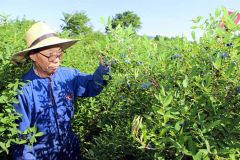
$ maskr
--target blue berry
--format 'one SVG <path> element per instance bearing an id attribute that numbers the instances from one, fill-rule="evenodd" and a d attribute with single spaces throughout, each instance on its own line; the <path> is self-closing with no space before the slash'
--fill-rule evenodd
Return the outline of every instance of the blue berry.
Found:
<path id="1" fill-rule="evenodd" d="M 138 61 L 137 64 L 138 66 L 143 65 L 141 64 L 143 63 Z"/>
<path id="2" fill-rule="evenodd" d="M 130 64 L 130 61 L 126 59 L 125 62 L 126 64 Z"/>
<path id="3" fill-rule="evenodd" d="M 131 86 L 128 82 L 127 84 L 127 89 L 130 90 L 131 88 Z"/>
<path id="4" fill-rule="evenodd" d="M 236 91 L 239 95 L 240 91 L 240 87 L 237 87 L 236 90 Z"/>
<path id="5" fill-rule="evenodd" d="M 227 43 L 226 46 L 228 47 L 232 47 L 233 45 L 233 43 L 229 42 L 231 43 Z"/>
<path id="6" fill-rule="evenodd" d="M 223 59 L 226 58 L 228 57 L 228 53 L 224 52 L 219 56 Z"/>
<path id="7" fill-rule="evenodd" d="M 125 58 L 125 54 L 123 53 L 119 56 L 121 56 L 121 58 Z"/>
<path id="8" fill-rule="evenodd" d="M 147 82 L 147 83 L 142 84 L 141 88 L 144 90 L 149 88 L 151 84 L 151 82 Z"/>
<path id="9" fill-rule="evenodd" d="M 171 59 L 176 59 L 180 57 L 180 55 L 178 54 L 176 54 L 172 56 Z"/>

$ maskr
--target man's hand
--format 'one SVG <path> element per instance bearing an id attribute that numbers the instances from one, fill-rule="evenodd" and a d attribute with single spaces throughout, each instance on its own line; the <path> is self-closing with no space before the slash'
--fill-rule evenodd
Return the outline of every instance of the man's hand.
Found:
<path id="1" fill-rule="evenodd" d="M 111 62 L 110 61 L 106 56 L 102 55 L 100 55 L 99 58 L 100 64 L 106 67 L 109 66 L 111 66 Z"/>
<path id="2" fill-rule="evenodd" d="M 104 60 L 102 55 L 100 55 L 99 58 L 100 64 L 104 66 L 105 66 Z"/>

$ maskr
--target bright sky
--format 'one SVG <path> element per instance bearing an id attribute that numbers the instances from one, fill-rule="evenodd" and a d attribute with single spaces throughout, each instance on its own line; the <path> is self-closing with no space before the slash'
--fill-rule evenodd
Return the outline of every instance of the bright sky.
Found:
<path id="1" fill-rule="evenodd" d="M 55 30 L 59 30 L 62 23 L 61 19 L 63 19 L 63 12 L 69 13 L 73 13 L 77 11 L 84 11 L 91 20 L 90 23 L 96 31 L 97 30 L 104 31 L 104 27 L 99 20 L 102 15 L 106 20 L 109 16 L 114 17 L 118 13 L 122 13 L 125 11 L 132 11 L 140 17 L 142 23 L 142 27 L 138 33 L 142 35 L 145 34 L 151 36 L 159 35 L 170 36 L 182 35 L 183 34 L 190 38 L 191 31 L 190 27 L 194 24 L 190 21 L 198 16 L 208 17 L 209 13 L 214 13 L 215 9 L 224 6 L 230 10 L 240 10 L 240 1 L 238 0 L 163 0 L 123 0 L 119 1 L 113 0 L 0 0 L 0 13 L 11 14 L 10 18 L 23 18 L 24 16 L 28 19 L 33 19 L 39 21 L 44 21 L 54 28 Z"/>

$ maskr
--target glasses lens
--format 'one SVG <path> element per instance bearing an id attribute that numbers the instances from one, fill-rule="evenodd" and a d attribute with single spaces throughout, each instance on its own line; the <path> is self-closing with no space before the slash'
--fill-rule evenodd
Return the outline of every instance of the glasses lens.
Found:
<path id="1" fill-rule="evenodd" d="M 49 57 L 49 61 L 52 62 L 56 60 L 58 57 L 60 61 L 62 57 L 62 54 L 63 53 L 59 52 L 57 53 L 56 54 Z"/>

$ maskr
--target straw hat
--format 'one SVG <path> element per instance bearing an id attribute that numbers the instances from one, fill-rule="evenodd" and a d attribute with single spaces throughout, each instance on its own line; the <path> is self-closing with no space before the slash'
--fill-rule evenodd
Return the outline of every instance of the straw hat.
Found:
<path id="1" fill-rule="evenodd" d="M 30 51 L 41 48 L 54 45 L 60 45 L 62 49 L 63 50 L 68 48 L 77 42 L 79 40 L 63 39 L 58 37 L 55 31 L 50 28 L 46 23 L 41 22 L 37 22 L 27 31 L 26 36 L 26 40 L 28 48 L 22 51 L 17 53 L 12 56 L 12 62 L 15 63 L 21 62 L 27 59 Z"/>

